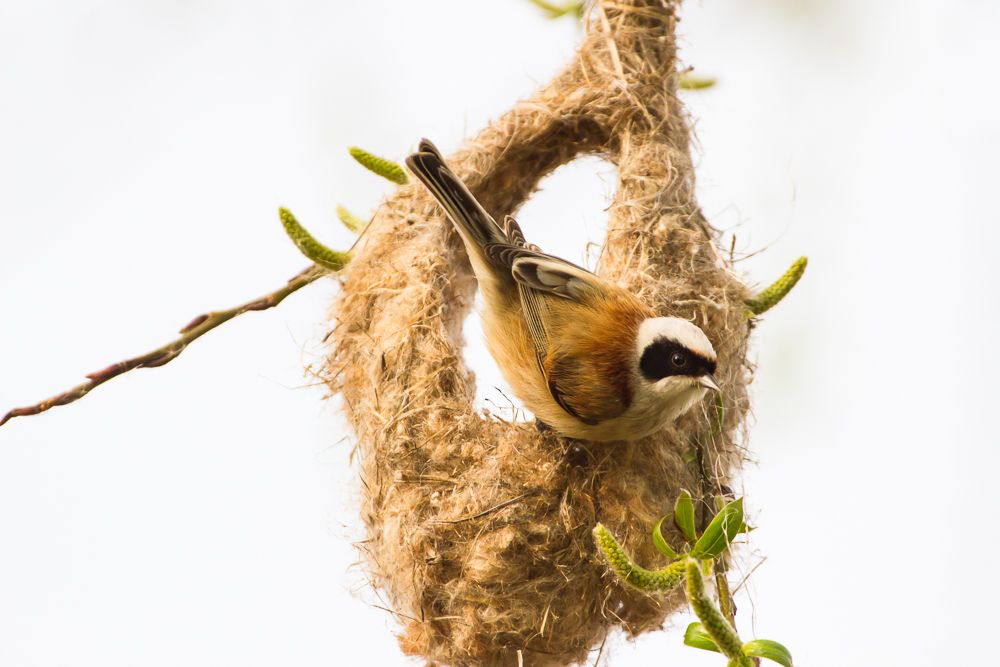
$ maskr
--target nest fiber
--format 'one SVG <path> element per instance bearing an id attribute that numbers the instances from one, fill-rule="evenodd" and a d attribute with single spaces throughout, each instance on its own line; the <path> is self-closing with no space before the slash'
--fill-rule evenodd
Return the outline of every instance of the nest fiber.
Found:
<path id="1" fill-rule="evenodd" d="M 343 278 L 343 289 L 334 310 L 335 329 L 324 374 L 331 389 L 341 395 L 360 444 L 361 510 L 368 536 L 360 546 L 370 578 L 395 611 L 402 650 L 431 664 L 488 666 L 529 665 L 561 665 L 584 661 L 616 627 L 632 635 L 658 628 L 683 601 L 683 592 L 654 596 L 627 587 L 610 573 L 595 548 L 591 531 L 601 521 L 640 564 L 651 569 L 666 564 L 648 536 L 657 519 L 670 511 L 682 487 L 707 498 L 727 483 L 743 458 L 734 441 L 747 413 L 745 286 L 718 253 L 716 238 L 694 201 L 688 126 L 676 96 L 673 4 L 635 0 L 594 7 L 588 21 L 588 35 L 573 62 L 545 87 L 478 134 L 448 161 L 495 219 L 515 212 L 550 171 L 582 154 L 600 154 L 620 169 L 599 271 L 648 303 L 659 315 L 684 317 L 705 330 L 717 353 L 725 406 L 720 416 L 712 396 L 664 432 L 635 442 L 597 443 L 568 440 L 482 414 L 474 408 L 474 376 L 462 362 L 462 324 L 473 302 L 476 282 L 458 236 L 423 187 L 412 183 L 396 191 L 380 208 Z"/>

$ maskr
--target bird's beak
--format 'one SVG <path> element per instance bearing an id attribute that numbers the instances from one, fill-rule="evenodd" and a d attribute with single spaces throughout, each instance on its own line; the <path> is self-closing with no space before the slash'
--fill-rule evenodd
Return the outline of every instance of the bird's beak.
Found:
<path id="1" fill-rule="evenodd" d="M 699 380 L 699 385 L 705 388 L 713 390 L 721 393 L 722 392 L 721 388 L 716 380 L 712 374 L 707 374 L 700 377 Z"/>

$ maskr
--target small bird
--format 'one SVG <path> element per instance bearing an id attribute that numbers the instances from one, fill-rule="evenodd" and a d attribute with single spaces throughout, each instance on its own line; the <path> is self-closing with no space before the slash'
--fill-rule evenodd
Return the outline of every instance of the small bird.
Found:
<path id="1" fill-rule="evenodd" d="M 488 348 L 516 397 L 545 425 L 564 437 L 598 441 L 634 440 L 656 433 L 698 403 L 708 390 L 721 391 L 714 377 L 717 355 L 701 328 L 676 317 L 659 317 L 635 296 L 586 270 L 527 243 L 517 222 L 508 215 L 502 228 L 477 201 L 430 141 L 423 139 L 417 152 L 406 159 L 407 168 L 423 183 L 450 218 L 462 238 L 483 295 L 482 324 Z"/>

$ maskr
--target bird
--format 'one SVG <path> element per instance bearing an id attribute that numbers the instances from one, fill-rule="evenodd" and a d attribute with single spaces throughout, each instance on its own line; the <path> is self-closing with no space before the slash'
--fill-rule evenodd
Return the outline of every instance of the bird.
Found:
<path id="1" fill-rule="evenodd" d="M 692 323 L 678 317 L 658 317 L 650 307 L 628 291 L 568 261 L 546 253 L 526 241 L 519 224 L 508 215 L 502 226 L 484 209 L 430 141 L 424 139 L 404 163 L 426 188 L 451 220 L 462 239 L 483 298 L 481 316 L 487 347 L 515 396 L 535 416 L 541 430 L 547 427 L 566 438 L 604 442 L 637 440 L 660 431 L 701 401 L 708 391 L 722 392 L 714 376 L 717 366 L 715 350 L 704 332 Z"/>

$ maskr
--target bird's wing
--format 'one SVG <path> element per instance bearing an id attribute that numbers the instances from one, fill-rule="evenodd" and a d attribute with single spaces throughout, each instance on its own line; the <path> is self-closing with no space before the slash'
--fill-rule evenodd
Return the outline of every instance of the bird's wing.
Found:
<path id="1" fill-rule="evenodd" d="M 583 423 L 594 425 L 620 416 L 626 411 L 628 402 L 628 389 L 620 385 L 627 381 L 627 375 L 621 372 L 629 367 L 622 364 L 622 360 L 605 355 L 574 355 L 558 350 L 548 356 L 545 365 L 545 376 L 549 390 L 556 402 L 568 413 Z"/>
<path id="2" fill-rule="evenodd" d="M 510 269 L 515 280 L 520 284 L 544 294 L 548 294 L 581 302 L 586 302 L 589 295 L 606 288 L 607 284 L 603 279 L 580 267 L 567 261 L 543 252 L 535 246 L 510 243 L 490 243 L 483 248 L 486 256 Z M 513 220 L 509 216 L 506 222 L 507 234 L 523 242 L 519 227 L 512 226 Z"/>
<path id="3" fill-rule="evenodd" d="M 484 254 L 493 261 L 506 267 L 518 284 L 524 316 L 535 347 L 536 355 L 545 375 L 544 361 L 550 347 L 548 295 L 580 301 L 602 280 L 598 277 L 562 259 L 546 254 L 536 247 L 526 243 L 522 232 L 514 219 L 508 216 L 505 221 L 505 231 L 510 243 L 488 243 L 484 248 Z"/>
<path id="4" fill-rule="evenodd" d="M 588 381 L 585 377 L 575 377 L 584 371 L 578 360 L 560 356 L 557 360 L 552 354 L 549 323 L 550 317 L 549 301 L 553 297 L 587 303 L 591 295 L 604 288 L 604 281 L 595 275 L 569 262 L 545 253 L 526 243 L 519 227 L 512 217 L 505 220 L 505 230 L 511 242 L 506 244 L 487 244 L 484 249 L 487 257 L 509 268 L 519 288 L 525 320 L 533 342 L 539 366 L 553 399 L 569 414 L 584 423 L 593 425 L 605 419 L 617 416 L 621 411 L 614 407 L 613 414 L 603 414 L 603 410 L 583 396 L 577 396 L 561 389 L 585 386 Z"/>
<path id="5" fill-rule="evenodd" d="M 504 219 L 504 230 L 508 240 L 509 244 L 519 248 L 525 248 L 537 251 L 541 251 L 538 247 L 527 243 L 519 225 L 513 217 L 509 215 Z"/>
<path id="6" fill-rule="evenodd" d="M 603 287 L 604 281 L 588 271 L 562 260 L 540 253 L 535 254 L 522 254 L 512 262 L 512 273 L 517 282 L 530 288 L 535 291 L 580 302 L 587 302 L 587 297 Z"/>

